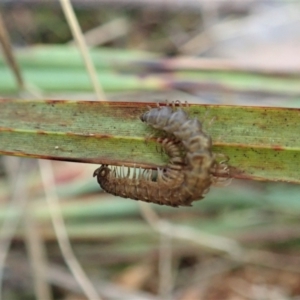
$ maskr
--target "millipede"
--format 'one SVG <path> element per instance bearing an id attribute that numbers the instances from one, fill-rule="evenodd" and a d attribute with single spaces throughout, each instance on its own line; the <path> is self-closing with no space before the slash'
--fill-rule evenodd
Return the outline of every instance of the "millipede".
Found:
<path id="1" fill-rule="evenodd" d="M 210 136 L 203 131 L 202 124 L 197 118 L 193 119 L 189 118 L 188 114 L 179 101 L 170 105 L 167 101 L 166 106 L 157 105 L 157 108 L 149 108 L 149 110 L 140 116 L 141 121 L 154 128 L 164 132 L 167 137 L 155 139 L 161 144 L 163 149 L 170 158 L 168 164 L 162 168 L 157 168 L 156 177 L 153 170 L 134 168 L 133 171 L 128 168 L 127 173 L 124 167 L 110 167 L 107 165 L 103 165 L 96 169 L 94 173 L 100 186 L 107 192 L 121 197 L 175 207 L 182 206 L 190 206 L 193 201 L 202 200 L 212 184 L 218 183 L 219 177 L 228 174 L 228 170 L 227 161 L 217 162 L 217 154 L 212 152 L 212 140 Z M 177 102 L 180 107 L 175 107 Z M 213 171 L 218 174 L 213 176 Z"/>

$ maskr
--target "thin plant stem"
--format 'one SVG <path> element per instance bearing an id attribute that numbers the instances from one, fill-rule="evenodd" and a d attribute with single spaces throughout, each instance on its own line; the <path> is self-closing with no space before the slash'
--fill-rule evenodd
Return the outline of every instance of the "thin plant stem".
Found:
<path id="1" fill-rule="evenodd" d="M 117 18 L 115 19 L 102 25 L 96 27 L 84 33 L 84 39 L 86 43 L 89 47 L 93 47 L 98 46 L 105 43 L 121 37 L 127 35 L 129 31 L 129 23 L 127 19 L 123 18 Z M 74 41 L 73 40 L 69 42 L 68 41 L 68 45 L 74 45 Z"/>
<path id="2" fill-rule="evenodd" d="M 165 299 L 165 300 L 169 299 L 171 300 L 171 290 L 173 285 L 172 266 L 172 237 L 168 235 L 161 233 L 160 235 L 159 258 L 158 266 L 159 272 L 159 295 L 161 299 Z"/>
<path id="3" fill-rule="evenodd" d="M 11 196 L 11 200 L 8 206 L 7 213 L 4 219 L 0 232 L 0 299 L 3 299 L 3 276 L 5 263 L 11 244 L 13 238 L 16 232 L 19 223 L 21 219 L 22 215 L 27 203 L 27 197 L 26 182 L 24 179 L 24 174 L 26 169 L 27 161 L 21 159 L 17 159 L 20 161 L 17 173 L 14 180 L 13 192 Z"/>
<path id="4" fill-rule="evenodd" d="M 21 190 L 22 196 L 24 199 L 19 201 L 24 201 L 26 205 L 25 205 L 23 213 L 21 212 L 15 217 L 15 221 L 18 222 L 18 218 L 23 214 L 23 221 L 25 233 L 25 238 L 33 280 L 34 291 L 37 299 L 48 300 L 52 299 L 50 286 L 47 281 L 46 275 L 48 263 L 46 256 L 46 251 L 44 243 L 39 231 L 38 232 L 36 221 L 33 215 L 29 203 L 28 190 L 27 183 Z M 7 157 L 5 160 L 5 167 L 11 188 L 13 189 L 15 179 L 14 176 L 23 159 L 18 159 L 11 157 Z M 26 160 L 26 169 L 22 171 L 21 175 L 23 175 L 23 180 L 26 184 L 25 175 L 29 173 L 36 164 L 36 160 Z"/>
<path id="5" fill-rule="evenodd" d="M 23 219 L 26 242 L 26 245 L 28 254 L 33 276 L 33 282 L 36 298 L 40 300 L 49 300 L 53 299 L 51 294 L 51 290 L 49 285 L 47 282 L 47 275 L 48 263 L 46 255 L 46 250 L 45 245 L 42 238 L 37 226 L 37 223 L 32 213 L 29 205 L 27 205 L 24 214 L 24 221 Z"/>
<path id="6" fill-rule="evenodd" d="M 2 46 L 4 56 L 6 60 L 16 79 L 17 84 L 20 90 L 24 88 L 24 83 L 19 66 L 13 53 L 13 50 L 11 45 L 9 36 L 5 27 L 1 14 L 0 15 L 0 43 Z"/>
<path id="7" fill-rule="evenodd" d="M 101 300 L 101 299 L 96 290 L 88 278 L 78 261 L 75 255 L 71 246 L 65 224 L 63 219 L 58 197 L 56 192 L 55 185 L 54 176 L 52 167 L 51 162 L 44 160 L 39 160 L 39 167 L 41 175 L 42 183 L 45 194 L 46 199 L 51 217 L 54 229 L 61 252 L 66 263 L 71 272 L 82 289 L 89 300 Z"/>
<path id="8" fill-rule="evenodd" d="M 74 11 L 70 0 L 59 0 L 71 31 L 81 53 L 84 63 L 91 80 L 94 90 L 98 100 L 104 101 L 106 98 L 102 87 L 97 77 L 97 73 L 91 58 L 80 26 L 77 18 Z"/>
<path id="9" fill-rule="evenodd" d="M 143 217 L 152 228 L 155 231 L 169 236 L 173 238 L 189 241 L 197 244 L 207 248 L 213 249 L 219 252 L 225 252 L 233 258 L 237 259 L 241 259 L 242 255 L 244 251 L 238 242 L 229 238 L 218 236 L 211 234 L 195 230 L 187 226 L 181 225 L 175 225 L 168 221 L 161 219 L 151 207 L 146 203 L 140 202 L 140 210 Z"/>

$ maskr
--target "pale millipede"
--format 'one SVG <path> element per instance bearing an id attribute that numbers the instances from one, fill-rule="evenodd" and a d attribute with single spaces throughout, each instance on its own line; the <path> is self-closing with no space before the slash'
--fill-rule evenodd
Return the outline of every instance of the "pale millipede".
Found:
<path id="1" fill-rule="evenodd" d="M 173 101 L 172 106 L 168 105 L 151 109 L 143 114 L 139 119 L 154 128 L 164 131 L 167 135 L 165 139 L 160 138 L 156 140 L 162 143 L 163 148 L 170 158 L 169 163 L 163 168 L 157 168 L 157 177 L 153 179 L 153 174 L 152 170 L 134 169 L 132 178 L 129 169 L 126 175 L 124 167 L 119 170 L 116 166 L 111 169 L 106 165 L 103 165 L 94 172 L 101 187 L 107 192 L 121 197 L 150 202 L 162 205 L 175 206 L 190 206 L 193 201 L 203 199 L 205 193 L 207 193 L 211 185 L 218 181 L 218 177 L 212 175 L 212 171 L 217 171 L 220 175 L 227 174 L 228 169 L 226 162 L 217 163 L 216 156 L 212 151 L 212 141 L 210 136 L 203 132 L 202 125 L 198 119 L 190 119 L 186 111 L 181 107 L 176 109 Z"/>

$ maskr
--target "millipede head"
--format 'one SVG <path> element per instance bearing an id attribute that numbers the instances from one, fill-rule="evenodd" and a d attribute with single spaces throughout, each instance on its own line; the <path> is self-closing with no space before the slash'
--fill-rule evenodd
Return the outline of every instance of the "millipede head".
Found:
<path id="1" fill-rule="evenodd" d="M 107 177 L 107 176 L 111 170 L 108 167 L 108 165 L 101 165 L 101 167 L 100 167 L 94 171 L 93 176 L 93 177 L 97 176 L 97 179 L 103 178 Z"/>
<path id="2" fill-rule="evenodd" d="M 140 117 L 140 119 L 143 123 L 144 122 L 146 121 L 146 117 L 145 114 L 147 113 L 143 113 Z"/>
<path id="3" fill-rule="evenodd" d="M 100 167 L 96 169 L 93 174 L 93 177 L 98 176 L 99 171 Z"/>

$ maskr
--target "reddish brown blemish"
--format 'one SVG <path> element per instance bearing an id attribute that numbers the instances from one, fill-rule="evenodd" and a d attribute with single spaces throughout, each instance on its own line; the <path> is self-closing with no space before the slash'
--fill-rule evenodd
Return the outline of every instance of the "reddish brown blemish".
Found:
<path id="1" fill-rule="evenodd" d="M 40 130 L 37 130 L 36 133 L 42 135 L 47 135 L 48 133 L 44 131 Z"/>
<path id="2" fill-rule="evenodd" d="M 116 137 L 113 135 L 100 134 L 90 133 L 83 133 L 85 134 L 79 133 L 71 132 L 67 132 L 63 134 L 67 136 L 83 137 L 87 137 L 100 138 L 98 139 L 103 138 L 105 138 L 112 139 Z"/>
<path id="3" fill-rule="evenodd" d="M 54 105 L 57 104 L 64 104 L 72 101 L 68 100 L 45 100 L 46 105 L 47 104 L 51 104 L 49 105 L 54 104 Z"/>
<path id="4" fill-rule="evenodd" d="M 284 147 L 283 147 L 279 145 L 273 145 L 272 148 L 277 151 L 281 151 L 284 150 Z"/>
<path id="5" fill-rule="evenodd" d="M 4 132 L 2 131 L 7 132 L 14 132 L 17 130 L 10 128 L 0 127 L 0 133 L 1 131 Z"/>

